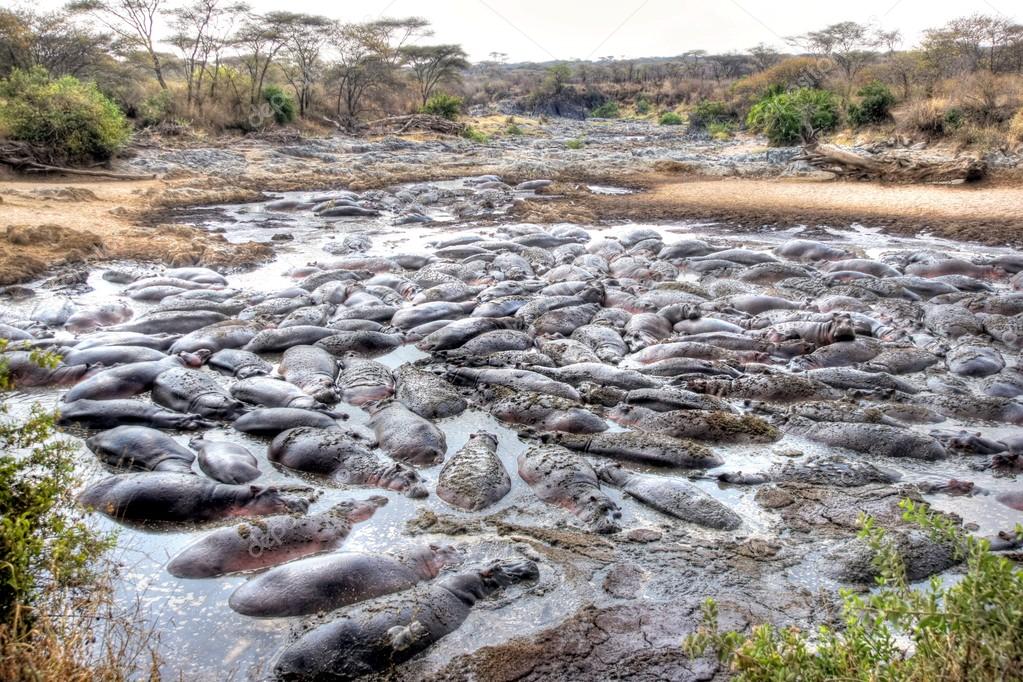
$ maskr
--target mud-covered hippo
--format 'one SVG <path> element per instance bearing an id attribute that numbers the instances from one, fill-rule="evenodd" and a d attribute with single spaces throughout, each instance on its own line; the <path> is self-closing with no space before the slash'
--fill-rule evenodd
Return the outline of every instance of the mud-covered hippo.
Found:
<path id="1" fill-rule="evenodd" d="M 171 409 L 198 414 L 211 419 L 232 420 L 243 414 L 246 409 L 242 403 L 232 398 L 221 386 L 216 379 L 214 373 L 179 367 L 163 372 L 157 376 L 152 389 L 152 397 L 154 402 Z"/>
<path id="2" fill-rule="evenodd" d="M 261 475 L 256 458 L 248 449 L 241 445 L 227 441 L 218 441 L 208 440 L 202 437 L 190 439 L 189 446 L 198 453 L 198 462 L 200 470 L 211 478 L 221 483 L 234 484 L 244 484 L 256 479 Z"/>
<path id="3" fill-rule="evenodd" d="M 191 473 L 194 454 L 167 435 L 155 429 L 143 426 L 121 426 L 99 433 L 87 439 L 86 446 L 103 461 L 110 466 L 140 470 L 185 473 Z"/>
<path id="4" fill-rule="evenodd" d="M 744 444 L 760 444 L 774 442 L 781 438 L 781 431 L 762 419 L 750 414 L 740 415 L 717 410 L 675 410 L 660 412 L 632 405 L 621 405 L 610 412 L 609 417 L 622 424 L 634 426 L 639 430 L 664 434 L 681 439 L 692 439 L 710 442 Z"/>
<path id="5" fill-rule="evenodd" d="M 423 370 L 411 364 L 405 364 L 394 371 L 395 385 L 395 397 L 409 409 L 424 418 L 435 419 L 455 416 L 462 413 L 467 408 L 467 403 L 448 382 L 432 373 Z"/>
<path id="6" fill-rule="evenodd" d="M 333 334 L 319 339 L 314 345 L 324 349 L 333 355 L 341 357 L 351 353 L 365 357 L 375 357 L 386 354 L 394 350 L 402 344 L 402 339 L 401 335 L 368 330 L 343 331 L 335 330 Z"/>
<path id="7" fill-rule="evenodd" d="M 68 402 L 82 399 L 99 400 L 130 397 L 144 392 L 152 388 L 158 376 L 171 369 L 186 367 L 199 367 L 205 355 L 195 354 L 180 354 L 153 361 L 132 363 L 101 371 L 80 382 L 65 394 L 64 400 Z"/>
<path id="8" fill-rule="evenodd" d="M 573 433 L 597 433 L 607 430 L 608 426 L 605 420 L 581 406 L 578 402 L 555 396 L 499 387 L 498 389 L 485 391 L 484 395 L 495 398 L 488 406 L 491 413 L 502 422 L 530 427 L 540 431 L 561 431 Z"/>
<path id="9" fill-rule="evenodd" d="M 72 364 L 59 363 L 55 366 L 49 366 L 36 358 L 32 351 L 19 351 L 0 352 L 0 362 L 4 367 L 7 378 L 15 387 L 27 387 L 72 385 L 86 377 L 90 372 L 90 366 L 86 364 Z"/>
<path id="10" fill-rule="evenodd" d="M 235 430 L 246 433 L 272 437 L 287 429 L 303 426 L 325 429 L 336 428 L 338 424 L 334 417 L 321 412 L 297 408 L 286 408 L 259 408 L 251 411 L 234 421 L 232 425 Z M 347 419 L 347 415 L 341 415 L 340 418 Z"/>
<path id="11" fill-rule="evenodd" d="M 580 394 L 574 387 L 561 381 L 557 381 L 537 372 L 517 369 L 480 369 L 464 367 L 449 369 L 444 376 L 457 385 L 480 387 L 485 385 L 506 387 L 516 390 L 547 394 L 576 401 L 580 400 Z"/>
<path id="12" fill-rule="evenodd" d="M 139 522 L 203 522 L 242 516 L 260 516 L 293 512 L 304 512 L 308 506 L 308 500 L 282 494 L 277 488 L 256 486 L 219 484 L 192 474 L 153 472 L 114 475 L 89 486 L 77 497 L 82 505 L 120 521 Z"/>
<path id="13" fill-rule="evenodd" d="M 445 434 L 432 423 L 411 411 L 398 401 L 386 400 L 365 405 L 365 409 L 371 414 L 369 425 L 375 433 L 380 448 L 393 458 L 415 464 L 428 466 L 441 462 L 447 450 Z"/>
<path id="14" fill-rule="evenodd" d="M 229 348 L 224 348 L 212 354 L 208 359 L 207 364 L 212 368 L 226 375 L 242 379 L 270 374 L 273 370 L 273 366 L 255 354 L 244 350 Z"/>
<path id="15" fill-rule="evenodd" d="M 170 574 L 180 578 L 206 578 L 244 571 L 260 569 L 338 548 L 349 534 L 354 524 L 370 519 L 377 510 L 388 502 L 383 496 L 371 496 L 367 500 L 342 502 L 321 513 L 307 516 L 287 515 L 264 517 L 255 522 L 244 522 L 237 525 L 214 530 L 184 549 L 169 562 L 167 569 Z"/>
<path id="16" fill-rule="evenodd" d="M 130 399 L 90 400 L 85 399 L 61 404 L 59 410 L 58 424 L 65 425 L 77 423 L 90 428 L 108 429 L 124 425 L 140 425 L 163 429 L 193 430 L 213 427 L 214 423 L 197 414 L 182 413 L 145 402 Z"/>
<path id="17" fill-rule="evenodd" d="M 680 478 L 639 474 L 627 470 L 617 463 L 600 466 L 596 472 L 601 481 L 622 489 L 624 493 L 661 512 L 682 520 L 710 528 L 733 531 L 741 525 L 741 518 L 729 508 L 687 480 Z"/>
<path id="18" fill-rule="evenodd" d="M 341 362 L 343 368 L 338 378 L 338 384 L 340 388 L 340 398 L 346 403 L 358 406 L 363 406 L 373 402 L 381 401 L 391 397 L 394 392 L 394 378 L 389 368 L 380 363 L 370 360 L 353 356 L 347 356 Z"/>
<path id="19" fill-rule="evenodd" d="M 529 560 L 498 560 L 475 569 L 457 573 L 424 587 L 375 601 L 364 609 L 350 611 L 340 618 L 310 631 L 283 651 L 275 666 L 275 674 L 282 679 L 351 679 L 386 670 L 413 657 L 460 627 L 477 601 L 510 585 L 539 578 L 539 568 Z"/>
<path id="20" fill-rule="evenodd" d="M 818 422 L 795 416 L 789 421 L 788 429 L 813 441 L 874 456 L 902 457 L 932 461 L 944 459 L 946 455 L 944 447 L 933 437 L 902 428 L 879 424 L 840 422 Z"/>
<path id="21" fill-rule="evenodd" d="M 412 546 L 395 554 L 342 552 L 304 559 L 273 568 L 243 583 L 230 597 L 229 604 L 232 609 L 244 615 L 256 617 L 290 617 L 330 611 L 387 594 L 403 591 L 421 582 L 435 578 L 442 568 L 459 562 L 459 553 L 451 546 Z"/>
<path id="22" fill-rule="evenodd" d="M 530 485 L 539 498 L 549 504 L 563 507 L 577 516 L 593 531 L 603 534 L 616 533 L 622 529 L 617 520 L 621 515 L 618 505 L 601 490 L 595 471 L 582 457 L 568 450 L 555 446 L 531 447 L 518 457 L 518 473 L 523 480 Z"/>
<path id="23" fill-rule="evenodd" d="M 338 374 L 338 364 L 336 358 L 325 350 L 316 346 L 301 345 L 291 347 L 284 352 L 279 367 L 279 373 L 290 383 L 298 387 L 321 403 L 331 404 L 337 402 L 339 398 L 335 385 Z"/>
<path id="24" fill-rule="evenodd" d="M 443 466 L 438 477 L 437 496 L 454 506 L 471 511 L 483 509 L 501 500 L 511 489 L 511 479 L 497 454 L 498 439 L 494 434 L 479 432 L 471 435 L 468 442 L 453 455 Z"/>
<path id="25" fill-rule="evenodd" d="M 713 468 L 723 464 L 722 458 L 701 444 L 676 438 L 662 433 L 635 431 L 621 431 L 585 435 L 566 433 L 543 434 L 543 442 L 551 442 L 583 453 L 659 467 L 694 468 Z"/>

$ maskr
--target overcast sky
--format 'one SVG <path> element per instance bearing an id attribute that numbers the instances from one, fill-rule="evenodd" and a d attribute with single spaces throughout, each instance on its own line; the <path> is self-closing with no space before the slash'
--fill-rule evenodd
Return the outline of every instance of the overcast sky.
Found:
<path id="1" fill-rule="evenodd" d="M 1019 0 L 872 0 L 842 1 L 716 0 L 712 2 L 689 0 L 469 0 L 287 0 L 247 0 L 256 9 L 316 13 L 352 21 L 370 20 L 382 16 L 422 15 L 432 23 L 435 33 L 430 42 L 462 43 L 473 61 L 486 60 L 491 52 L 505 52 L 511 61 L 536 61 L 677 55 L 689 50 L 702 49 L 711 52 L 740 51 L 761 42 L 784 48 L 784 38 L 845 20 L 876 24 L 886 29 L 901 29 L 907 46 L 915 44 L 924 29 L 941 25 L 950 19 L 976 12 L 1020 19 Z M 63 0 L 36 0 L 31 6 L 49 8 L 62 6 Z"/>

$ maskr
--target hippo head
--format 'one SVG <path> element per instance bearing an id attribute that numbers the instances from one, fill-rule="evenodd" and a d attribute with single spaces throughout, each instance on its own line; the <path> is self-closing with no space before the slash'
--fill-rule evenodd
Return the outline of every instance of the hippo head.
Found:
<path id="1" fill-rule="evenodd" d="M 535 580 L 539 578 L 539 568 L 535 562 L 527 559 L 508 559 L 493 561 L 480 569 L 478 574 L 487 594 L 512 584 L 529 580 Z"/>
<path id="2" fill-rule="evenodd" d="M 379 474 L 378 484 L 382 487 L 400 492 L 413 499 L 422 499 L 428 496 L 429 492 L 421 476 L 411 468 L 402 464 L 395 462 Z"/>
<path id="3" fill-rule="evenodd" d="M 309 506 L 309 499 L 283 495 L 278 488 L 252 485 L 240 493 L 236 511 L 237 515 L 265 515 L 291 513 L 303 513 L 307 511 Z"/>
<path id="4" fill-rule="evenodd" d="M 410 553 L 408 558 L 415 570 L 425 577 L 430 578 L 436 577 L 444 567 L 460 564 L 463 559 L 463 552 L 458 548 L 452 545 L 436 544 L 415 547 Z"/>
<path id="5" fill-rule="evenodd" d="M 342 502 L 329 509 L 328 514 L 347 521 L 350 523 L 356 523 L 365 521 L 372 517 L 376 510 L 386 505 L 388 500 L 385 496 L 375 495 L 364 500 L 348 501 Z"/>
<path id="6" fill-rule="evenodd" d="M 192 352 L 181 352 L 177 354 L 182 362 L 183 366 L 196 368 L 202 366 L 205 361 L 213 354 L 209 349 L 202 348 Z"/>
<path id="7" fill-rule="evenodd" d="M 637 423 L 641 416 L 640 411 L 636 406 L 625 404 L 620 404 L 608 412 L 608 418 L 617 423 L 623 425 L 633 425 Z"/>
<path id="8" fill-rule="evenodd" d="M 488 441 L 495 448 L 498 444 L 498 440 L 497 436 L 493 434 L 488 432 L 481 431 L 479 432 L 475 432 L 470 435 L 470 439 L 482 439 Z"/>
<path id="9" fill-rule="evenodd" d="M 614 486 L 619 487 L 623 486 L 631 476 L 619 463 L 615 462 L 602 466 L 597 470 L 598 478 L 602 481 Z"/>
<path id="10" fill-rule="evenodd" d="M 828 332 L 832 342 L 847 341 L 855 340 L 856 332 L 851 316 L 847 315 L 841 315 L 833 318 L 828 325 Z"/>

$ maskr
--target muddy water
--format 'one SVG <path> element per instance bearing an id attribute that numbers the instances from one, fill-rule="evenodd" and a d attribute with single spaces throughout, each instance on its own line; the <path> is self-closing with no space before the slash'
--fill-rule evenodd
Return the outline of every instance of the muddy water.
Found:
<path id="1" fill-rule="evenodd" d="M 303 619 L 252 619 L 228 609 L 227 598 L 246 576 L 199 580 L 174 579 L 163 569 L 169 559 L 206 531 L 187 528 L 155 530 L 118 526 L 119 598 L 125 605 L 138 601 L 158 634 L 167 673 L 187 679 L 264 678 L 276 653 L 300 627 Z M 223 217 L 210 218 L 203 226 L 223 230 L 229 241 L 268 241 L 276 234 L 291 234 L 295 239 L 276 243 L 278 259 L 253 271 L 229 275 L 230 286 L 257 291 L 272 291 L 292 285 L 287 270 L 326 256 L 323 248 L 352 232 L 367 232 L 373 239 L 372 255 L 423 252 L 432 240 L 460 233 L 495 234 L 496 227 L 454 228 L 445 223 L 451 218 L 438 210 L 431 225 L 394 227 L 388 218 L 327 221 L 300 214 L 268 211 L 265 203 L 221 207 Z M 317 512 L 343 500 L 384 493 L 390 501 L 371 520 L 355 525 L 344 549 L 397 553 L 410 544 L 425 542 L 456 542 L 465 547 L 468 559 L 531 554 L 524 544 L 497 535 L 469 532 L 456 538 L 426 534 L 411 537 L 405 524 L 426 510 L 470 521 L 479 516 L 454 510 L 432 494 L 424 502 L 377 490 L 325 488 L 319 481 L 276 468 L 265 457 L 267 441 L 236 432 L 228 427 L 206 432 L 206 438 L 230 440 L 247 446 L 257 457 L 264 474 L 258 484 L 309 482 L 320 494 L 310 511 Z M 541 580 L 535 585 L 516 588 L 474 610 L 463 627 L 430 649 L 419 665 L 427 670 L 457 655 L 556 625 L 579 607 L 612 599 L 588 578 L 556 562 L 541 562 Z M 955 457 L 936 463 L 899 459 L 875 463 L 902 473 L 905 481 L 946 481 L 951 478 L 971 480 L 987 492 L 969 498 L 937 496 L 928 499 L 938 508 L 954 512 L 986 534 L 1023 522 L 1023 515 L 995 502 L 994 495 L 1019 486 L 1013 480 L 971 470 L 965 458 Z M 574 518 L 540 503 L 516 474 L 516 458 L 527 446 L 518 436 L 485 413 L 471 409 L 460 416 L 437 422 L 446 433 L 449 455 L 462 446 L 473 432 L 486 430 L 499 436 L 498 453 L 513 480 L 512 492 L 486 514 L 504 512 L 508 521 L 546 527 L 573 525 Z M 772 537 L 779 533 L 776 519 L 752 500 L 757 488 L 720 486 L 713 471 L 692 474 L 696 484 L 734 509 L 743 519 L 743 527 L 731 534 L 690 527 L 689 535 L 713 538 Z M 856 226 L 848 230 L 830 232 L 833 237 L 873 255 L 890 250 L 933 249 L 964 256 L 999 252 L 925 237 L 915 239 L 887 237 L 868 227 Z M 785 460 L 793 451 L 816 455 L 826 448 L 788 435 L 771 446 L 715 446 L 726 462 L 720 470 L 758 471 Z M 768 247 L 802 233 L 801 229 L 752 235 L 731 234 L 726 227 L 697 223 L 656 226 L 667 243 L 690 237 L 710 237 L 739 245 Z M 623 528 L 663 528 L 679 524 L 622 496 L 618 489 L 605 489 L 623 508 Z M 101 303 L 119 296 L 123 287 L 102 280 L 99 269 L 89 277 L 90 291 L 71 297 L 81 304 Z M 36 390 L 15 394 L 10 401 L 13 414 L 25 413 L 34 402 L 56 407 L 62 391 Z M 83 446 L 78 455 L 82 485 L 109 474 Z M 795 567 L 778 587 L 829 586 L 818 574 Z M 377 360 L 393 368 L 425 356 L 410 345 Z M 39 297 L 11 306 L 24 313 L 51 293 L 39 288 Z M 594 237 L 627 231 L 639 225 L 593 228 Z M 983 434 L 996 438 L 1007 435 L 1014 428 L 984 426 Z M 369 417 L 356 407 L 342 406 L 356 425 Z M 421 471 L 433 491 L 440 466 Z M 131 301 L 137 316 L 146 311 L 148 304 Z M 113 529 L 115 525 L 96 514 L 95 523 Z M 940 428 L 971 427 L 948 420 Z M 616 188 L 593 187 L 592 191 L 617 193 Z M 184 445 L 191 436 L 180 433 L 174 437 Z M 303 198 L 300 192 L 279 196 Z M 226 387 L 232 380 L 217 375 Z M 915 426 L 926 433 L 930 425 Z"/>

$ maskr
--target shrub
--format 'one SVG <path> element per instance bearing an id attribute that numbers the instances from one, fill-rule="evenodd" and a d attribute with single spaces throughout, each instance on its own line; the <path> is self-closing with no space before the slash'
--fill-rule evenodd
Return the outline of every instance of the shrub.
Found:
<path id="1" fill-rule="evenodd" d="M 442 117 L 451 120 L 455 120 L 458 116 L 461 110 L 463 102 L 461 98 L 444 93 L 439 93 L 430 97 L 426 104 L 421 108 L 421 112 Z"/>
<path id="2" fill-rule="evenodd" d="M 568 141 L 565 143 L 565 147 L 570 150 L 578 150 L 583 148 L 586 142 L 581 138 L 577 138 Z"/>
<path id="3" fill-rule="evenodd" d="M 731 92 L 734 104 L 741 111 L 745 111 L 757 101 L 768 95 L 799 88 L 823 88 L 829 73 L 834 67 L 828 59 L 805 56 L 788 58 L 761 72 L 742 78 L 732 85 Z"/>
<path id="4" fill-rule="evenodd" d="M 263 99 L 268 105 L 271 111 L 275 121 L 279 125 L 284 125 L 295 120 L 296 112 L 296 101 L 279 86 L 271 85 L 264 88 L 262 94 Z"/>
<path id="5" fill-rule="evenodd" d="M 771 95 L 754 105 L 747 117 L 747 126 L 752 130 L 766 134 L 771 145 L 783 146 L 809 142 L 815 139 L 819 133 L 834 129 L 839 123 L 839 111 L 834 95 L 830 91 L 802 88 L 794 91 Z"/>
<path id="6" fill-rule="evenodd" d="M 723 123 L 736 117 L 735 113 L 724 101 L 710 100 L 701 100 L 689 115 L 689 124 L 691 128 L 698 129 L 703 129 L 713 124 Z"/>
<path id="7" fill-rule="evenodd" d="M 635 107 L 637 114 L 641 115 L 645 115 L 649 113 L 652 109 L 652 105 L 649 100 L 642 96 L 636 100 Z"/>
<path id="8" fill-rule="evenodd" d="M 1023 109 L 1020 109 L 1014 116 L 1010 123 L 1009 130 L 1010 139 L 1014 141 L 1023 143 Z"/>
<path id="9" fill-rule="evenodd" d="M 476 143 L 483 144 L 490 141 L 490 137 L 482 131 L 471 126 L 467 126 L 463 136 L 468 139 Z"/>
<path id="10" fill-rule="evenodd" d="M 668 111 L 662 114 L 659 120 L 659 125 L 667 125 L 674 126 L 683 124 L 683 119 L 677 113 Z"/>
<path id="11" fill-rule="evenodd" d="M 620 114 L 618 103 L 612 100 L 607 101 L 591 110 L 590 115 L 596 118 L 618 118 Z"/>
<path id="12" fill-rule="evenodd" d="M 92 84 L 81 82 L 70 75 L 53 80 L 44 69 L 36 67 L 28 71 L 16 69 L 5 79 L 0 81 L 0 127 L 12 139 L 32 144 L 56 161 L 78 163 L 109 159 L 129 140 L 130 128 L 122 112 Z"/>
<path id="13" fill-rule="evenodd" d="M 882 123 L 890 119 L 890 110 L 895 102 L 895 97 L 887 86 L 878 81 L 874 81 L 859 90 L 856 94 L 862 99 L 857 103 L 849 104 L 849 122 L 856 127 Z"/>
<path id="14" fill-rule="evenodd" d="M 714 122 L 707 125 L 706 129 L 711 138 L 715 140 L 728 140 L 734 135 L 736 127 L 734 123 L 730 122 Z"/>
<path id="15" fill-rule="evenodd" d="M 926 529 L 935 541 L 951 544 L 967 565 L 963 578 L 947 585 L 935 575 L 923 589 L 908 585 L 904 561 L 882 529 L 876 527 L 871 518 L 861 517 L 861 535 L 875 552 L 874 566 L 879 573 L 877 590 L 862 596 L 849 590 L 841 590 L 844 629 L 837 631 L 822 626 L 816 634 L 804 633 L 793 627 L 782 630 L 767 624 L 755 627 L 751 635 L 718 631 L 716 606 L 711 599 L 704 604 L 704 625 L 682 644 L 689 656 L 703 656 L 709 648 L 736 673 L 739 680 L 753 681 L 796 680 L 814 682 L 834 679 L 903 681 L 1020 679 L 1023 656 L 1023 573 L 1010 560 L 991 553 L 987 541 L 961 534 L 954 522 L 906 499 L 900 504 L 905 519 Z M 913 640 L 907 653 L 899 643 L 901 637 Z M 1023 527 L 1016 525 L 1016 536 L 1023 536 Z"/>
<path id="16" fill-rule="evenodd" d="M 513 123 L 506 126 L 505 133 L 510 136 L 520 136 L 524 135 L 524 130 L 518 125 Z"/>
<path id="17" fill-rule="evenodd" d="M 146 127 L 159 125 L 172 119 L 174 108 L 173 96 L 169 90 L 160 90 L 159 92 L 144 99 L 138 107 L 138 120 L 141 125 Z"/>

